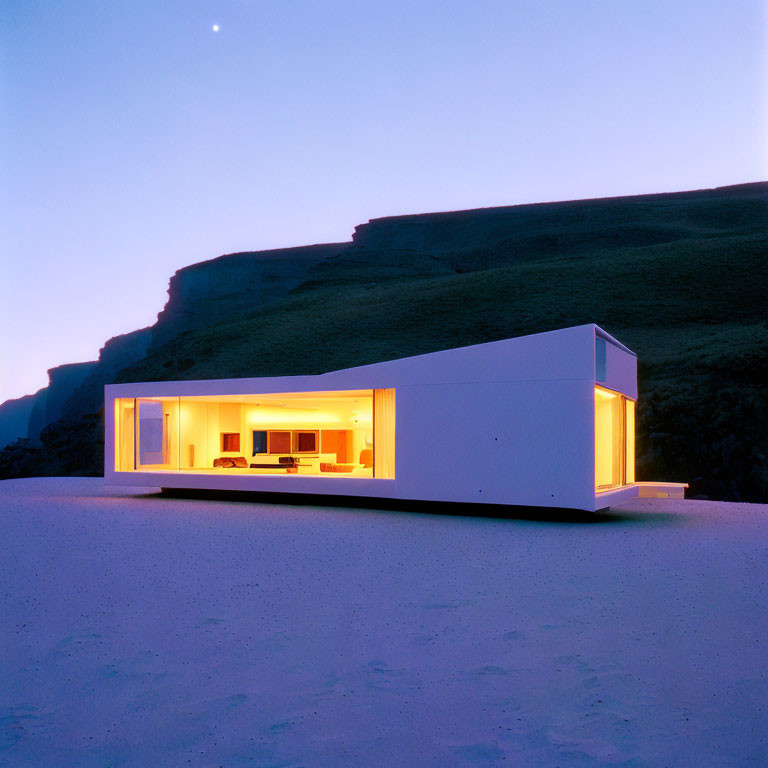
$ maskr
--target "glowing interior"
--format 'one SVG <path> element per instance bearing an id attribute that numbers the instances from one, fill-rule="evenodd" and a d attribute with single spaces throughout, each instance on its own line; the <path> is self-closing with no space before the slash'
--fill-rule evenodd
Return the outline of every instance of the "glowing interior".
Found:
<path id="1" fill-rule="evenodd" d="M 595 386 L 595 487 L 597 491 L 608 490 L 635 482 L 635 402 L 618 393 Z"/>
<path id="2" fill-rule="evenodd" d="M 115 399 L 115 470 L 120 471 L 160 471 L 226 474 L 296 474 L 343 478 L 348 477 L 393 478 L 395 442 L 395 389 L 221 396 L 122 398 Z"/>

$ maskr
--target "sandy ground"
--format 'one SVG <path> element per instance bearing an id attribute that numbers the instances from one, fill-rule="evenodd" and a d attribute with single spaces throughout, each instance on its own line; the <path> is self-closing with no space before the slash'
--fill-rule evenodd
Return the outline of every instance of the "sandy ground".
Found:
<path id="1" fill-rule="evenodd" d="M 767 766 L 768 754 L 768 505 L 641 500 L 622 505 L 595 523 L 522 520 L 160 498 L 150 489 L 107 489 L 101 480 L 49 478 L 0 482 L 2 631 L 0 653 L 0 764 L 12 766 L 623 766 Z"/>

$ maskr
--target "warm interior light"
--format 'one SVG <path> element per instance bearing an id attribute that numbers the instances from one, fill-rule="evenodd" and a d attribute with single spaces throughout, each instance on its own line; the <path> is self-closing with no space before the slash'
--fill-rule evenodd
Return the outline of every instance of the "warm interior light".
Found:
<path id="1" fill-rule="evenodd" d="M 305 425 L 338 423 L 342 421 L 341 414 L 312 409 L 265 406 L 247 407 L 247 422 L 252 425 L 272 424 L 291 425 Z"/>
<path id="2" fill-rule="evenodd" d="M 611 405 L 616 395 L 595 387 L 595 485 L 597 489 L 611 486 L 613 477 L 612 468 L 612 448 L 614 431 Z"/>
<path id="3" fill-rule="evenodd" d="M 595 488 L 599 491 L 634 483 L 635 402 L 621 395 L 599 387 L 595 387 Z"/>
<path id="4" fill-rule="evenodd" d="M 627 399 L 625 402 L 626 414 L 626 483 L 630 484 L 635 482 L 635 402 Z"/>
<path id="5" fill-rule="evenodd" d="M 121 471 L 207 472 L 232 475 L 234 470 L 257 474 L 275 473 L 343 477 L 394 478 L 394 449 L 395 409 L 394 390 L 344 390 L 311 392 L 140 398 L 118 398 L 115 405 L 115 467 Z"/>

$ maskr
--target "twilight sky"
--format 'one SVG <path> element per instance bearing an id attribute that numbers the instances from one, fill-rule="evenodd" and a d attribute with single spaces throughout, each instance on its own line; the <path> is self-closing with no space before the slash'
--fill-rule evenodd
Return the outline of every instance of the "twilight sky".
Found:
<path id="1" fill-rule="evenodd" d="M 0 7 L 0 401 L 44 387 L 50 366 L 95 358 L 107 338 L 151 324 L 165 302 L 168 278 L 182 266 L 229 252 L 348 240 L 354 225 L 379 216 L 552 200 L 695 189 L 767 178 L 768 3 L 760 0 L 161 0 L 4 0 Z"/>

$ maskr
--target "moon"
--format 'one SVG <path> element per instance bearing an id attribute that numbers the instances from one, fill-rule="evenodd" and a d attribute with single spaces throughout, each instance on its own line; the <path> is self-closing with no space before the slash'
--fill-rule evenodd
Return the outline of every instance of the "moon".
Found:
<path id="1" fill-rule="evenodd" d="M 214 24 L 212 27 L 212 29 L 214 32 L 218 32 L 219 30 L 220 29 L 218 24 Z"/>

